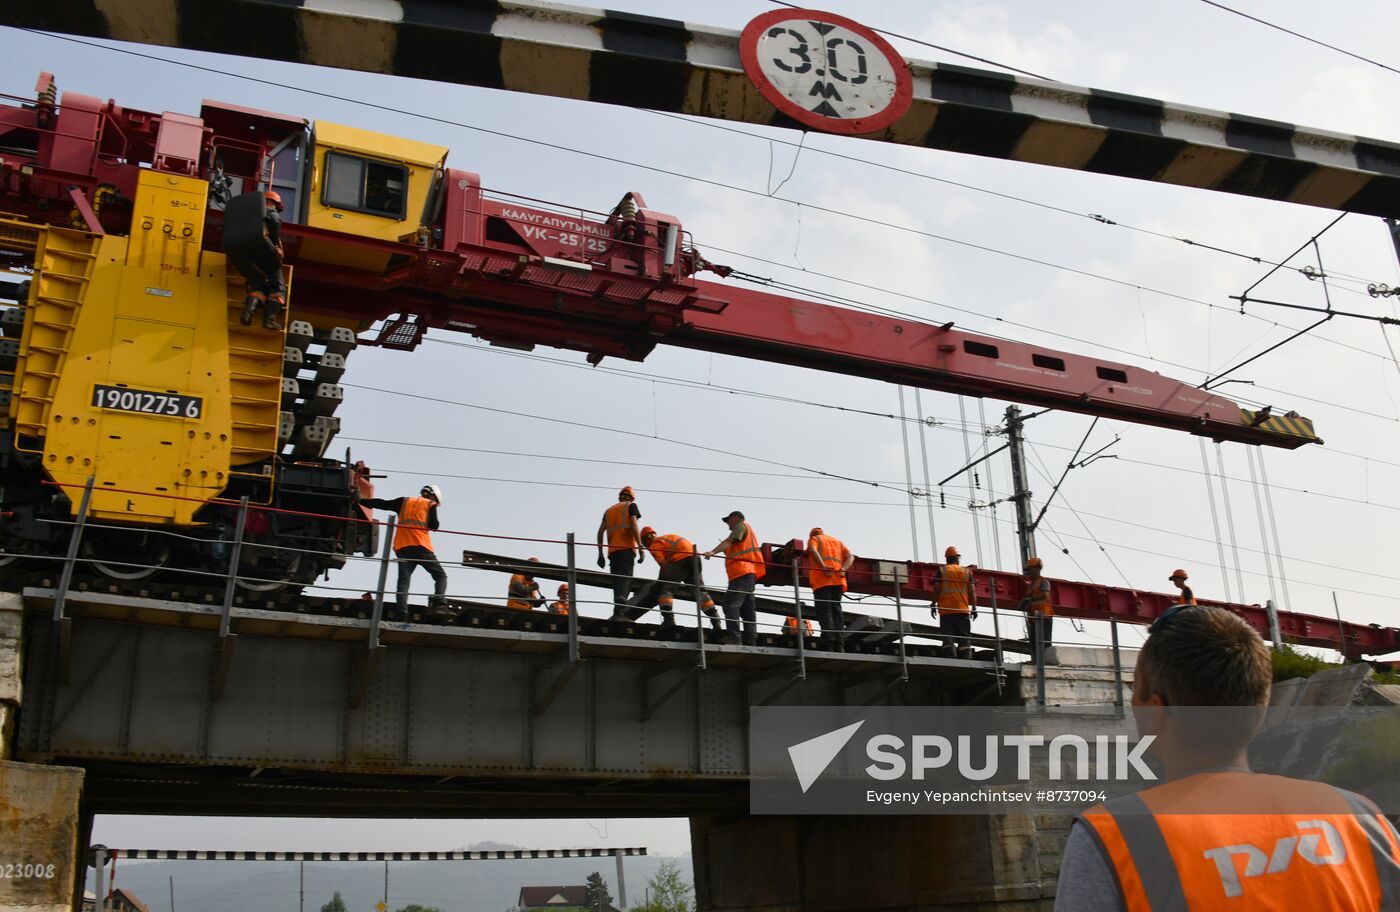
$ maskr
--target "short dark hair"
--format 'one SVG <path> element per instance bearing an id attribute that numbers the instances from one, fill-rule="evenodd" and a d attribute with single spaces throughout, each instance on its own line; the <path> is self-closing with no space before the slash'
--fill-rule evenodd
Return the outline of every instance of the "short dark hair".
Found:
<path id="1" fill-rule="evenodd" d="M 1272 661 L 1270 652 L 1257 632 L 1243 620 L 1225 609 L 1211 606 L 1183 608 L 1164 620 L 1143 645 L 1139 672 L 1145 680 L 1141 682 L 1147 694 L 1158 694 L 1170 706 L 1264 706 L 1268 704 L 1272 685 Z"/>

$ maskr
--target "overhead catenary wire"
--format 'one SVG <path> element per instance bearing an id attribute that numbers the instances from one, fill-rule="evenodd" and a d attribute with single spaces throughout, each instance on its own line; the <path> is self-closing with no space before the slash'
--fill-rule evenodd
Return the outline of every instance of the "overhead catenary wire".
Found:
<path id="1" fill-rule="evenodd" d="M 1217 547 L 1218 553 L 1222 587 L 1226 595 L 1226 601 L 1232 601 L 1230 584 L 1226 568 L 1226 563 L 1224 547 L 1220 534 L 1219 518 L 1209 465 L 1205 438 L 1198 438 L 1204 478 L 1212 522 L 1212 527 Z"/>
<path id="2" fill-rule="evenodd" d="M 1274 543 L 1274 549 L 1277 559 L 1284 610 L 1291 610 L 1291 599 L 1289 594 L 1287 574 L 1282 550 L 1282 546 L 1269 489 L 1267 472 L 1263 450 L 1255 454 L 1259 465 L 1260 476 L 1263 483 L 1263 498 Z"/>
<path id="3" fill-rule="evenodd" d="M 1276 23 L 1257 17 L 1225 5 L 1214 0 L 1201 0 L 1201 2 L 1213 7 L 1324 48 L 1394 73 L 1400 74 L 1400 70 L 1370 58 L 1328 43 L 1306 34 L 1292 30 Z"/>
<path id="4" fill-rule="evenodd" d="M 919 542 L 913 481 L 912 477 L 911 460 L 906 422 L 904 421 L 905 413 L 904 387 L 900 384 L 897 388 L 901 420 L 900 426 L 902 450 L 905 472 L 909 514 L 912 552 L 917 560 L 919 553 Z"/>
<path id="5" fill-rule="evenodd" d="M 929 460 L 926 433 L 927 419 L 919 422 L 919 440 L 923 473 L 923 482 L 924 504 L 929 532 L 930 561 L 938 561 L 937 546 L 938 542 L 935 523 Z M 921 398 L 921 390 L 915 386 L 914 391 L 915 411 L 917 415 L 924 415 Z"/>
<path id="6" fill-rule="evenodd" d="M 1264 550 L 1263 558 L 1270 596 L 1273 603 L 1278 604 L 1278 594 L 1276 589 L 1269 543 L 1269 537 L 1264 514 L 1261 497 L 1257 481 L 1257 474 L 1255 466 L 1253 448 L 1246 448 L 1246 459 L 1252 482 L 1252 492 L 1255 505 L 1260 537 Z"/>

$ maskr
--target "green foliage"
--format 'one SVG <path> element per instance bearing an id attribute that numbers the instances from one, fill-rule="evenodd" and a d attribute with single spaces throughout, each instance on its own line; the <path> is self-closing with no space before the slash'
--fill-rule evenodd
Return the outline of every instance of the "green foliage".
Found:
<path id="1" fill-rule="evenodd" d="M 695 906 L 692 887 L 683 878 L 679 867 L 674 861 L 664 861 L 655 875 L 648 881 L 647 888 L 649 899 L 646 903 L 632 907 L 632 912 L 694 912 Z"/>
<path id="2" fill-rule="evenodd" d="M 1273 679 L 1275 683 L 1295 678 L 1307 678 L 1319 672 L 1333 668 L 1342 667 L 1342 663 L 1329 662 L 1301 652 L 1291 645 L 1286 644 L 1273 652 Z M 1373 673 L 1372 684 L 1400 684 L 1400 673 L 1393 671 Z"/>
<path id="3" fill-rule="evenodd" d="M 592 912 L 607 912 L 612 906 L 612 898 L 609 893 L 607 884 L 599 872 L 594 872 L 587 877 L 585 899 L 585 907 Z"/>
<path id="4" fill-rule="evenodd" d="M 1307 678 L 1314 674 L 1331 668 L 1340 667 L 1339 663 L 1328 662 L 1320 658 L 1302 653 L 1292 646 L 1286 644 L 1273 651 L 1273 681 L 1278 682 L 1295 678 Z"/>
<path id="5" fill-rule="evenodd" d="M 418 904 L 410 904 L 398 910 L 398 912 L 444 912 L 437 907 L 425 906 Z"/>
<path id="6" fill-rule="evenodd" d="M 321 907 L 321 912 L 347 912 L 347 908 L 343 900 L 339 891 L 336 891 L 330 901 Z"/>

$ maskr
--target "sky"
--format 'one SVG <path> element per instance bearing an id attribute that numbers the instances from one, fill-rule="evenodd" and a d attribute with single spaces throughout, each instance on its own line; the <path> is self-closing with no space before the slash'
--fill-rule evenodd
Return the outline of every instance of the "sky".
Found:
<path id="1" fill-rule="evenodd" d="M 156 60 L 0 29 L 0 92 L 28 97 L 39 70 L 54 71 L 60 89 L 113 98 L 130 107 L 197 114 L 202 97 L 372 129 L 451 147 L 450 165 L 481 173 L 485 187 L 606 211 L 629 189 L 680 220 L 709 260 L 967 329 L 1135 364 L 1194 383 L 1287 337 L 1301 317 L 1230 300 L 1267 271 L 1255 260 L 1289 256 L 1337 216 L 1326 210 L 833 136 L 798 134 L 741 124 L 748 136 L 652 112 L 158 48 L 131 48 Z M 934 513 L 904 497 L 907 452 L 915 487 L 949 474 L 990 445 L 1007 403 L 928 393 L 914 396 L 884 383 L 662 347 L 640 364 L 610 360 L 593 370 L 574 352 L 492 350 L 468 336 L 434 332 L 414 354 L 360 348 L 350 359 L 340 442 L 383 474 L 382 497 L 413 493 L 425 482 L 442 485 L 445 529 L 558 541 L 570 530 L 588 541 L 619 486 L 635 486 L 644 521 L 709 548 L 726 532 L 718 517 L 741 508 L 764 541 L 786 541 L 819 524 L 866 557 L 931 560 L 954 544 L 976 565 L 1013 569 L 1016 559 L 1011 507 L 968 509 L 1007 494 L 1008 465 L 996 456 L 974 490 L 951 483 Z M 1085 446 L 1115 456 L 1069 472 L 1037 539 L 1049 576 L 1166 592 L 1171 569 L 1187 567 L 1197 595 L 1330 615 L 1336 604 L 1348 622 L 1400 624 L 1395 608 L 1400 469 L 1400 369 L 1376 323 L 1336 320 L 1250 365 L 1219 392 L 1310 416 L 1326 446 L 1262 451 L 1262 468 L 1237 444 L 1218 448 L 1181 433 L 1100 420 Z M 1196 0 L 864 4 L 832 1 L 822 7 L 862 22 L 1067 82 L 1346 133 L 1400 141 L 1400 113 L 1390 101 L 1400 75 L 1268 29 Z M 101 818 L 96 836 L 108 844 L 224 848 L 444 848 L 490 839 L 529 846 L 642 844 L 672 854 L 689 847 L 685 821 L 354 822 Z M 1380 220 L 1348 215 L 1293 264 L 1325 267 L 1337 308 L 1397 316 L 1394 300 L 1368 297 L 1366 283 L 1400 284 L 1395 252 Z M 1400 27 L 1400 8 L 1380 0 L 1334 5 L 1320 18 L 1313 3 L 1239 0 L 1237 7 L 1373 59 L 1385 59 Z M 1036 509 L 1092 420 L 1053 412 L 1027 425 Z M 614 2 L 613 7 L 737 30 L 772 3 L 716 2 Z M 562 561 L 562 546 L 439 534 L 436 549 L 446 562 L 465 548 Z M 1324 285 L 1283 269 L 1255 290 L 1266 298 L 1323 306 Z M 449 567 L 454 595 L 501 597 L 505 578 Z M 1106 630 L 1060 622 L 1056 640 L 1104 644 Z M 330 581 L 357 592 L 373 584 L 374 566 L 365 562 Z M 985 66 L 895 38 L 905 57 Z M 456 127 L 313 94 L 317 91 L 458 122 Z M 892 483 L 893 490 L 826 478 L 772 462 Z M 168 59 L 277 82 L 283 89 L 167 63 Z M 812 211 L 804 202 L 893 224 L 893 229 Z M 469 125 L 565 145 L 564 151 L 471 130 Z M 1230 479 L 1224 489 L 1202 476 L 1202 457 Z M 643 166 L 761 191 L 739 193 Z M 480 405 L 595 426 L 495 414 Z M 606 154 L 634 164 L 600 162 L 567 149 Z M 723 568 L 711 562 L 706 581 L 721 585 Z"/>

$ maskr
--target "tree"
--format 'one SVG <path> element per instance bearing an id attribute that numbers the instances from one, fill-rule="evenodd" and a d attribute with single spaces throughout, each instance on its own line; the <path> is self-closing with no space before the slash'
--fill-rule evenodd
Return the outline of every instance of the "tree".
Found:
<path id="1" fill-rule="evenodd" d="M 585 900 L 585 908 L 591 912 L 608 912 L 612 907 L 612 898 L 608 891 L 607 885 L 600 873 L 595 871 L 587 877 Z"/>
<path id="2" fill-rule="evenodd" d="M 347 912 L 347 909 L 339 891 L 336 891 L 330 901 L 321 907 L 321 912 Z"/>
<path id="3" fill-rule="evenodd" d="M 660 866 L 655 876 L 649 879 L 647 886 L 649 900 L 644 904 L 633 907 L 632 912 L 694 912 L 695 908 L 692 886 L 683 879 L 679 865 L 672 861 L 665 861 Z"/>
<path id="4" fill-rule="evenodd" d="M 398 910 L 398 912 L 442 912 L 442 910 L 436 907 L 425 906 L 418 904 L 410 904 Z"/>

